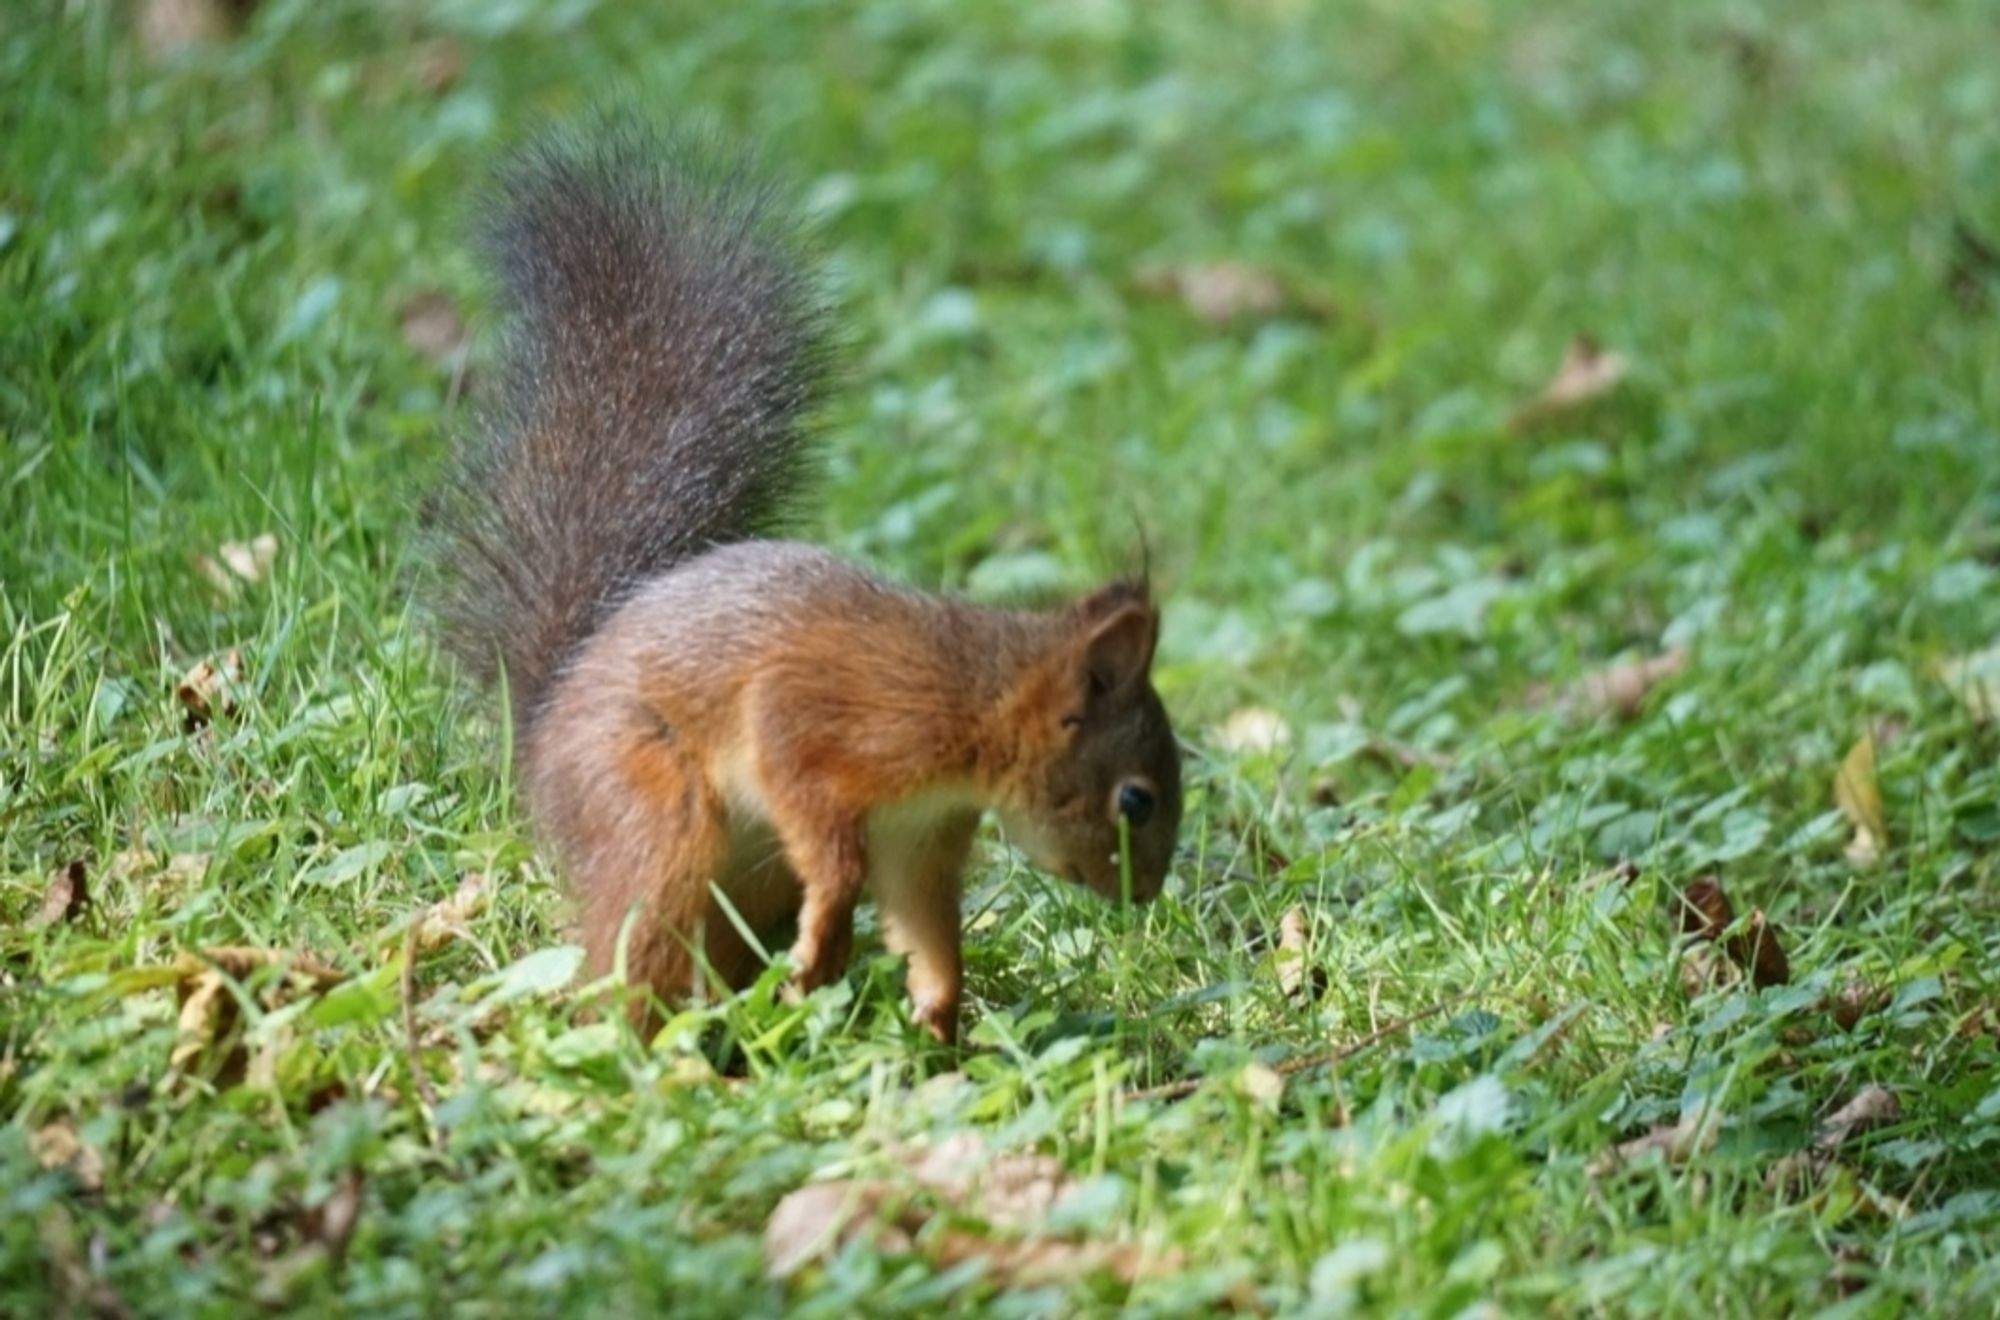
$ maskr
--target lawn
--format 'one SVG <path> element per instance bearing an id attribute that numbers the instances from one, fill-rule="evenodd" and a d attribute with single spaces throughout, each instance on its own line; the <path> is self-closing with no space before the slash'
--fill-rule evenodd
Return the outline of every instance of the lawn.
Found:
<path id="1" fill-rule="evenodd" d="M 0 15 L 0 1128 L 0 1313 L 234 1315 L 253 1307 L 367 1314 L 1276 1314 L 1990 1314 L 2000 1307 L 2000 123 L 1990 5 L 1506 2 L 972 5 L 265 0 L 233 36 L 171 55 L 150 49 L 128 5 L 29 0 Z M 641 1039 L 601 1018 L 566 946 L 562 896 L 513 799 L 497 705 L 466 690 L 424 625 L 420 496 L 491 360 L 489 302 L 465 243 L 467 197 L 508 142 L 611 92 L 751 143 L 816 220 L 843 335 L 824 495 L 800 530 L 907 580 L 991 599 L 1082 587 L 1147 553 L 1167 614 L 1157 679 L 1188 748 L 1186 851 L 1158 904 L 1122 911 L 1035 872 L 989 830 L 969 878 L 967 1047 L 947 1054 L 907 1025 L 898 972 L 865 917 L 853 973 L 797 1006 L 761 986 Z"/>

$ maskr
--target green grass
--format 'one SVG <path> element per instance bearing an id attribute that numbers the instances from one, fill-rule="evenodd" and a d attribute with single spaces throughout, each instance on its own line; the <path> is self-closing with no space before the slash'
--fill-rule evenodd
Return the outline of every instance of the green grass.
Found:
<path id="1" fill-rule="evenodd" d="M 0 1310 L 237 1314 L 248 1304 L 364 1313 L 932 1314 L 1204 1313 L 1226 1298 L 1280 1313 L 1989 1313 L 2000 1304 L 2000 733 L 1952 695 L 1936 666 L 2000 640 L 2000 282 L 1954 232 L 2000 236 L 2000 80 L 1988 6 L 1519 3 L 958 6 L 928 1 L 542 6 L 270 1 L 238 40 L 165 69 L 145 60 L 122 7 L 31 2 L 0 20 L 0 988 Z M 970 882 L 970 1041 L 956 1060 L 916 1039 L 871 926 L 848 982 L 793 1008 L 759 995 L 694 1013 L 651 1045 L 590 1025 L 588 992 L 523 993 L 563 935 L 559 890 L 513 804 L 489 705 L 461 695 L 412 604 L 414 497 L 436 466 L 460 382 L 404 345 L 398 308 L 434 287 L 479 308 L 461 202 L 507 140 L 618 87 L 756 142 L 820 215 L 848 341 L 826 501 L 805 530 L 913 582 L 974 590 L 1089 583 L 1146 535 L 1169 615 L 1159 682 L 1191 748 L 1189 854 L 1157 906 L 1123 914 L 1038 875 L 990 838 Z M 1014 1287 L 915 1252 L 849 1249 L 786 1286 L 763 1281 L 759 1234 L 789 1189 L 959 1129 L 1055 1156 L 1088 1186 L 1096 1235 L 1184 1253 L 1180 1268 L 1141 1282 Z M 235 1082 L 212 1049 L 175 1065 L 175 994 L 144 975 L 187 950 L 242 944 L 313 953 L 353 979 L 268 1013 L 249 985 L 249 1074 Z M 1793 984 L 1682 991 L 1674 894 L 1705 872 L 1783 932 Z M 1253 262 L 1332 313 L 1215 327 L 1134 282 L 1140 269 L 1220 258 Z M 1692 659 L 1629 720 L 1564 718 L 1531 694 L 1674 644 Z M 1520 434 L 1506 423 L 1583 332 L 1632 359 L 1615 395 Z M 492 903 L 411 970 L 429 1107 L 411 1070 L 398 961 L 405 926 L 474 869 L 492 875 Z M 1852 864 L 1831 787 L 1843 754 L 1874 729 L 1889 843 L 1879 865 Z M 1811 1186 L 1771 1172 L 1866 1084 L 1894 1091 L 1901 1118 L 1847 1141 Z M 1708 1107 L 1720 1136 L 1691 1161 L 1591 1172 L 1608 1147 Z M 233 647 L 244 661 L 236 712 L 190 734 L 173 689 L 193 664 Z M 1262 1100 L 1246 1068 L 1344 1044 L 1459 994 L 1464 1000 Z M 1324 998 L 1288 999 L 1270 945 L 1291 907 L 1308 909 Z M 219 596 L 194 561 L 267 531 L 282 547 L 269 579 Z M 82 858 L 95 904 L 74 921 L 30 928 L 51 872 Z M 1246 705 L 1277 711 L 1293 735 L 1275 754 L 1231 752 L 1216 731 Z M 1857 980 L 1889 1002 L 1842 1032 L 1817 1001 Z M 338 1265 L 320 1220 L 360 1179 L 358 1220 Z M 463 71 L 441 92 L 420 78 L 428 41 L 451 42 Z M 1126 1090 L 1208 1078 L 1183 1102 L 1129 1102 Z M 49 1130 L 74 1131 L 88 1158 L 49 1170 Z"/>

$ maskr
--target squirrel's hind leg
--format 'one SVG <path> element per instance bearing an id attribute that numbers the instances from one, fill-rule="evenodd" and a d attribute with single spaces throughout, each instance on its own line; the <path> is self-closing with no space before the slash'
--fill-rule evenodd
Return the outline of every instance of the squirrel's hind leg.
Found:
<path id="1" fill-rule="evenodd" d="M 694 949 L 710 910 L 709 885 L 726 864 L 728 841 L 724 805 L 658 726 L 618 729 L 582 752 L 573 768 L 547 758 L 538 766 L 537 793 L 556 830 L 579 907 L 579 932 L 590 974 L 602 977 L 623 964 L 628 985 L 636 991 L 631 1010 L 634 1023 L 642 1028 L 652 1020 L 653 999 L 671 1006 L 702 988 Z"/>

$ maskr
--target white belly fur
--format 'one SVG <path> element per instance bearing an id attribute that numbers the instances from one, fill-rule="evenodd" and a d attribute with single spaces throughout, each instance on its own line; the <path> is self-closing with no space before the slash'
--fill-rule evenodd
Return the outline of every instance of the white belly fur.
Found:
<path id="1" fill-rule="evenodd" d="M 767 798 L 746 745 L 719 760 L 716 786 L 728 809 L 731 846 L 729 870 L 720 887 L 748 918 L 761 922 L 777 915 L 772 908 L 796 909 L 798 887 L 788 868 L 782 865 L 781 852 L 771 821 Z M 868 866 L 867 891 L 877 898 L 912 881 L 913 865 L 947 824 L 981 808 L 968 788 L 954 785 L 936 788 L 869 813 L 864 842 Z"/>

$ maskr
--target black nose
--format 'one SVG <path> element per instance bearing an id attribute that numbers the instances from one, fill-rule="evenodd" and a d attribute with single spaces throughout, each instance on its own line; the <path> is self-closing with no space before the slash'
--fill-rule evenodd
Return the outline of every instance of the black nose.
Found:
<path id="1" fill-rule="evenodd" d="M 1134 828 L 1144 826 L 1152 816 L 1156 805 L 1154 795 L 1147 788 L 1135 783 L 1126 783 L 1119 788 L 1117 800 L 1117 810 Z"/>

